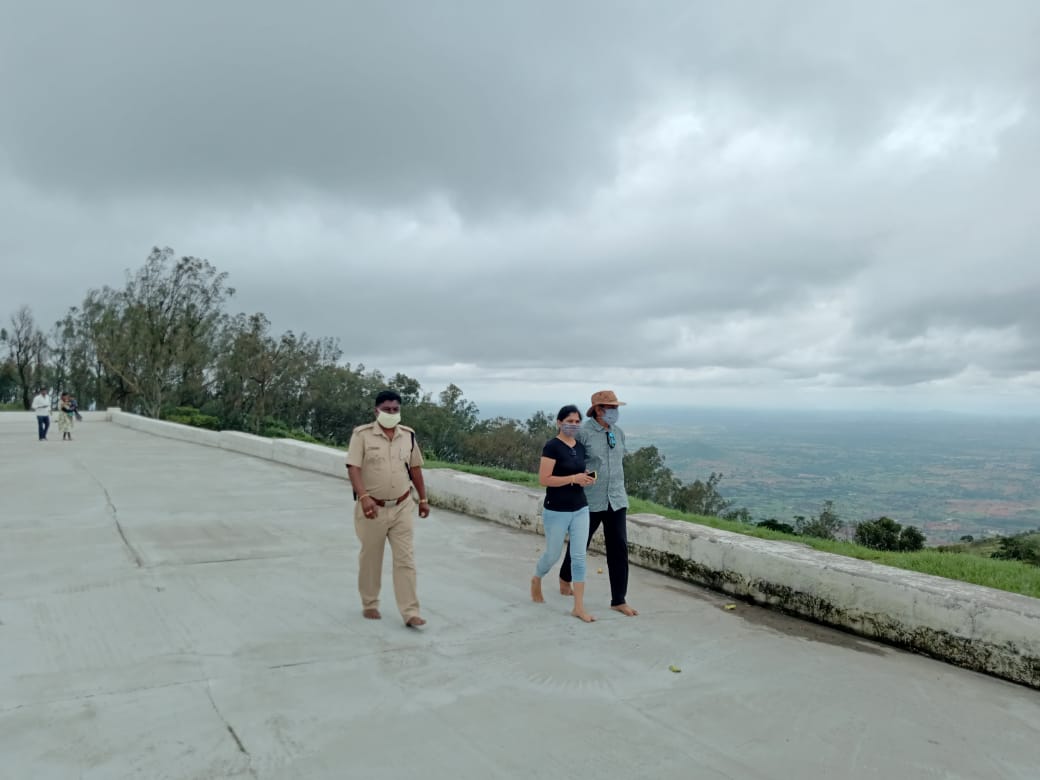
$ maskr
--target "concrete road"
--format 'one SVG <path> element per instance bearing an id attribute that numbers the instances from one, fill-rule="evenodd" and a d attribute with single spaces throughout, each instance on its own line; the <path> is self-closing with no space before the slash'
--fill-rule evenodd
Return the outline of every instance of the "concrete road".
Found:
<path id="1" fill-rule="evenodd" d="M 741 604 L 727 611 L 724 597 L 635 569 L 629 599 L 643 614 L 633 619 L 611 612 L 603 558 L 591 559 L 589 598 L 600 620 L 587 626 L 568 616 L 569 604 L 546 579 L 548 604 L 530 603 L 527 585 L 542 539 L 437 509 L 417 530 L 420 593 L 429 626 L 420 632 L 402 626 L 385 576 L 384 621 L 363 621 L 355 589 L 356 548 L 348 483 L 249 457 L 136 433 L 108 423 L 87 423 L 71 443 L 35 441 L 35 427 L 0 424 L 0 777 L 21 780 L 49 778 L 569 778 L 903 778 L 1035 778 L 1040 776 L 1040 695 L 1027 689 Z"/>

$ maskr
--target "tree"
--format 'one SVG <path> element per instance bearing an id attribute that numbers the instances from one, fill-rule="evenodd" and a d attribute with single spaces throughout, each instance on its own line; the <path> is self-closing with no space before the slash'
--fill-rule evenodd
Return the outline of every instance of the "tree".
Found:
<path id="1" fill-rule="evenodd" d="M 923 548 L 925 540 L 924 534 L 918 529 L 912 526 L 903 526 L 890 518 L 883 516 L 875 520 L 866 521 L 856 524 L 854 538 L 856 543 L 873 549 L 889 551 L 915 551 Z"/>
<path id="2" fill-rule="evenodd" d="M 899 536 L 902 529 L 900 524 L 889 518 L 884 516 L 874 520 L 861 522 L 856 525 L 854 536 L 854 541 L 863 546 L 879 550 L 897 550 L 899 546 Z"/>
<path id="3" fill-rule="evenodd" d="M 30 409 L 35 387 L 43 383 L 47 345 L 45 337 L 36 324 L 30 308 L 24 305 L 10 318 L 11 330 L 0 330 L 0 340 L 7 345 L 9 359 L 18 383 L 23 409 Z"/>
<path id="4" fill-rule="evenodd" d="M 428 396 L 408 412 L 410 423 L 419 435 L 425 449 L 432 457 L 449 462 L 459 462 L 465 459 L 464 453 L 471 444 L 470 436 L 478 427 L 479 411 L 475 404 L 464 399 L 463 392 L 458 386 L 451 384 L 439 394 L 439 403 L 434 403 Z"/>
<path id="5" fill-rule="evenodd" d="M 720 473 L 712 472 L 706 481 L 696 480 L 691 483 L 684 484 L 680 483 L 674 490 L 672 496 L 672 507 L 678 510 L 704 516 L 715 516 L 722 517 L 730 510 L 732 502 L 725 500 L 717 490 L 717 486 L 724 476 Z"/>
<path id="6" fill-rule="evenodd" d="M 842 524 L 840 518 L 834 508 L 833 500 L 824 501 L 819 515 L 808 519 L 803 516 L 795 516 L 795 530 L 800 535 L 834 540 Z"/>
<path id="7" fill-rule="evenodd" d="M 900 551 L 908 552 L 917 551 L 923 549 L 926 539 L 925 535 L 917 528 L 913 526 L 904 526 L 900 532 L 899 547 Z"/>
<path id="8" fill-rule="evenodd" d="M 625 486 L 629 494 L 667 506 L 671 505 L 673 496 L 681 484 L 666 465 L 664 456 L 652 445 L 638 449 L 624 458 Z"/>
<path id="9" fill-rule="evenodd" d="M 199 403 L 205 396 L 223 315 L 222 304 L 235 293 L 226 283 L 227 275 L 219 271 L 206 260 L 193 257 L 174 259 L 173 250 L 154 248 L 142 268 L 128 277 L 124 290 L 115 290 L 107 287 L 89 292 L 83 306 L 84 320 L 100 362 L 120 383 L 125 402 L 152 417 L 157 417 L 165 406 Z"/>
<path id="10" fill-rule="evenodd" d="M 529 432 L 518 420 L 499 417 L 482 423 L 472 432 L 464 438 L 462 454 L 465 461 L 498 468 L 517 470 L 532 473 L 537 471 L 543 445 L 551 436 Z"/>
<path id="11" fill-rule="evenodd" d="M 1040 536 L 1025 534 L 1011 537 L 1004 537 L 999 540 L 999 549 L 992 554 L 992 558 L 1004 560 L 1014 560 L 1040 566 Z"/>

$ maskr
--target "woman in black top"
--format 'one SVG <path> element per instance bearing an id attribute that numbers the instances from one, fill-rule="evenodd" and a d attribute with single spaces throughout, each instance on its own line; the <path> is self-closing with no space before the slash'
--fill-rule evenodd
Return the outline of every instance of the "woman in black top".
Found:
<path id="1" fill-rule="evenodd" d="M 535 575 L 531 581 L 531 597 L 534 602 L 544 603 L 541 580 L 562 555 L 567 534 L 573 539 L 587 539 L 589 526 L 589 512 L 583 486 L 594 484 L 595 480 L 585 469 L 585 448 L 575 437 L 581 424 L 581 415 L 578 407 L 569 404 L 560 410 L 557 417 L 558 435 L 545 444 L 540 462 L 539 481 L 546 489 L 542 518 L 546 537 L 546 548 L 536 565 Z M 584 610 L 584 589 L 586 564 L 584 551 L 579 552 L 580 544 L 571 551 L 571 567 L 574 602 L 573 615 L 586 622 L 591 622 L 596 619 Z"/>

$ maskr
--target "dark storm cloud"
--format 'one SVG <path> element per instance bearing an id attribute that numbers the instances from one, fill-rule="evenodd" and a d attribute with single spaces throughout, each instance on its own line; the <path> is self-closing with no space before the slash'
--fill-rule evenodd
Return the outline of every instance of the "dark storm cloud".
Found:
<path id="1" fill-rule="evenodd" d="M 1029 1 L 982 4 L 809 2 L 797 4 L 631 3 L 186 3 L 160 5 L 111 1 L 8 5 L 0 14 L 0 253 L 11 280 L 0 289 L 0 313 L 28 302 L 46 324 L 100 284 L 118 285 L 156 243 L 212 260 L 239 290 L 233 308 L 268 313 L 276 328 L 339 337 L 350 361 L 509 388 L 588 377 L 654 387 L 789 388 L 838 393 L 851 389 L 962 386 L 968 393 L 1040 386 L 1037 264 L 1040 133 L 1040 8 Z"/>

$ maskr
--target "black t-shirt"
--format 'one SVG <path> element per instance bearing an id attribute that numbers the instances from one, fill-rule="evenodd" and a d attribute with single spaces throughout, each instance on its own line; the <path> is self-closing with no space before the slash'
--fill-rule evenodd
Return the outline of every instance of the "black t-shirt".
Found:
<path id="1" fill-rule="evenodd" d="M 557 437 L 546 442 L 541 456 L 555 460 L 552 476 L 569 476 L 585 472 L 586 456 L 584 445 L 578 441 L 572 449 Z M 564 512 L 576 511 L 588 505 L 583 487 L 575 484 L 556 487 L 547 487 L 543 506 L 547 509 Z"/>

